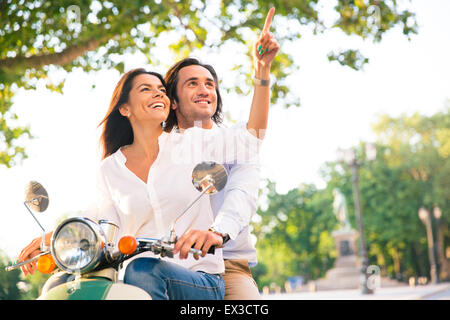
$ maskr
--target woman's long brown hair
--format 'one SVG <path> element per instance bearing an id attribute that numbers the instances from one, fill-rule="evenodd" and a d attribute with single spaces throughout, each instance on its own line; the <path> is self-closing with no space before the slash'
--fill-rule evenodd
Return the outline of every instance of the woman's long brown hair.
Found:
<path id="1" fill-rule="evenodd" d="M 163 85 L 166 86 L 163 77 L 159 73 L 147 71 L 142 68 L 138 68 L 129 71 L 123 75 L 115 87 L 110 103 L 109 108 L 104 119 L 100 122 L 99 127 L 103 125 L 102 133 L 100 139 L 100 146 L 102 150 L 102 159 L 104 159 L 117 151 L 120 147 L 131 144 L 133 143 L 134 137 L 133 131 L 129 119 L 120 113 L 119 109 L 124 103 L 128 102 L 130 92 L 132 88 L 134 78 L 141 74 L 148 74 L 158 77 Z"/>

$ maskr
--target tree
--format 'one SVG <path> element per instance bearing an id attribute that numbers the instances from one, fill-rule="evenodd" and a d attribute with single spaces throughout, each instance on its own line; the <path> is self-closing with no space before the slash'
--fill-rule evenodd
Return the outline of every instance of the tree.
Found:
<path id="1" fill-rule="evenodd" d="M 445 160 L 450 156 L 450 106 L 447 106 L 445 111 L 436 114 L 429 117 L 423 116 L 417 113 L 410 116 L 404 115 L 398 118 L 394 118 L 387 116 L 382 116 L 377 124 L 374 125 L 374 130 L 378 135 L 380 143 L 390 146 L 386 159 L 392 167 L 398 167 L 402 168 L 409 178 L 417 183 L 420 189 L 421 195 L 420 199 L 421 205 L 430 208 L 436 204 L 442 207 L 449 207 L 450 181 L 448 180 L 450 167 L 449 162 Z"/>
<path id="2" fill-rule="evenodd" d="M 448 180 L 449 172 L 448 155 L 449 151 L 448 136 L 450 128 L 449 107 L 444 111 L 428 117 L 416 113 L 410 116 L 402 115 L 396 118 L 385 115 L 380 116 L 373 128 L 378 137 L 377 142 L 377 159 L 372 162 L 366 161 L 364 154 L 365 145 L 363 141 L 356 149 L 361 163 L 359 172 L 361 199 L 366 241 L 368 246 L 370 263 L 382 266 L 382 271 L 387 275 L 403 280 L 411 276 L 429 276 L 429 262 L 427 256 L 427 242 L 425 229 L 418 216 L 418 209 L 423 206 L 431 210 L 436 204 L 443 210 L 442 219 L 444 234 L 444 249 L 448 244 L 449 238 L 448 227 L 450 221 L 448 213 L 450 188 Z M 322 170 L 329 186 L 341 188 L 347 198 L 351 221 L 355 224 L 353 197 L 350 172 L 348 168 L 338 163 L 327 163 Z"/>
<path id="3" fill-rule="evenodd" d="M 0 163 L 10 167 L 27 156 L 22 143 L 33 136 L 29 127 L 17 124 L 17 116 L 11 108 L 14 95 L 19 88 L 35 89 L 38 83 L 43 82 L 49 90 L 62 92 L 65 80 L 55 80 L 51 73 L 56 70 L 72 71 L 78 67 L 87 72 L 93 72 L 106 68 L 114 68 L 123 73 L 125 53 L 142 52 L 147 58 L 149 63 L 158 64 L 159 58 L 151 54 L 160 39 L 173 39 L 170 46 L 176 57 L 183 57 L 199 49 L 217 53 L 230 44 L 234 44 L 243 55 L 231 73 L 235 83 L 227 89 L 243 95 L 251 91 L 251 43 L 263 22 L 266 13 L 271 5 L 277 8 L 273 31 L 281 43 L 300 40 L 303 26 L 310 25 L 314 33 L 321 33 L 331 28 L 338 28 L 347 34 L 379 42 L 386 32 L 398 25 L 402 26 L 404 35 L 409 36 L 418 31 L 413 12 L 399 9 L 396 1 L 364 0 L 338 0 L 334 8 L 338 18 L 333 26 L 327 28 L 320 16 L 319 0 L 267 1 L 262 0 L 184 1 L 174 0 L 138 1 L 62 0 L 56 2 L 48 0 L 2 0 L 0 4 Z M 298 67 L 287 53 L 279 53 L 273 66 L 273 73 L 277 80 L 273 87 L 272 103 L 278 102 L 286 106 L 299 105 L 298 97 L 292 95 L 285 83 L 286 78 Z M 361 68 L 368 60 L 355 49 L 329 54 L 329 59 L 356 69 Z"/>
<path id="4" fill-rule="evenodd" d="M 4 271 L 7 264 L 7 260 L 4 254 L 0 253 L 0 300 L 15 300 L 20 299 L 21 295 L 21 291 L 17 285 L 20 281 L 20 270 L 13 270 L 9 272 Z"/>
<path id="5" fill-rule="evenodd" d="M 408 255 L 423 256 L 424 265 L 413 267 L 412 262 L 404 258 L 405 268 L 407 273 L 413 269 L 425 276 L 429 276 L 429 272 L 424 270 L 429 270 L 426 245 L 425 229 L 418 217 L 418 209 L 423 206 L 433 213 L 433 209 L 436 205 L 442 209 L 443 238 L 444 242 L 440 250 L 444 250 L 449 239 L 448 227 L 450 220 L 448 213 L 450 202 L 450 184 L 448 178 L 450 174 L 450 165 L 448 158 L 450 151 L 449 139 L 450 133 L 450 109 L 447 105 L 445 111 L 437 113 L 431 116 L 424 116 L 417 113 L 410 116 L 402 115 L 397 118 L 382 116 L 374 128 L 379 138 L 379 142 L 383 147 L 384 160 L 392 172 L 396 173 L 398 183 L 395 214 L 400 215 L 398 221 L 398 228 L 403 231 L 397 236 L 398 242 L 392 244 L 394 255 L 398 252 L 403 253 L 403 258 Z M 438 226 L 434 226 L 434 235 L 436 236 Z M 430 215 L 433 222 L 434 216 Z"/>
<path id="6" fill-rule="evenodd" d="M 32 275 L 28 275 L 27 277 L 23 277 L 20 268 L 9 271 L 5 271 L 5 267 L 10 264 L 10 262 L 6 255 L 0 252 L 0 300 L 26 300 L 35 299 L 39 296 L 41 289 L 46 281 L 51 275 L 36 272 Z"/>
<path id="7" fill-rule="evenodd" d="M 267 195 L 268 209 L 258 210 L 258 214 L 261 218 L 260 222 L 253 225 L 254 233 L 258 240 L 256 244 L 259 262 L 255 274 L 255 279 L 260 287 L 269 285 L 273 282 L 283 285 L 289 276 L 302 275 L 306 280 L 317 279 L 324 275 L 326 271 L 332 267 L 336 253 L 331 235 L 332 230 L 338 225 L 333 213 L 331 191 L 321 192 L 313 185 L 304 185 L 299 188 L 293 189 L 284 195 L 276 194 L 274 183 L 268 182 Z"/>
<path id="8" fill-rule="evenodd" d="M 450 205 L 449 162 L 450 107 L 443 111 L 427 117 L 418 113 L 393 117 L 382 115 L 372 127 L 378 137 L 376 142 L 377 154 L 375 161 L 368 161 L 365 155 L 366 142 L 361 142 L 355 149 L 359 163 L 359 181 L 365 240 L 368 248 L 369 264 L 378 265 L 383 275 L 406 282 L 409 277 L 430 276 L 426 231 L 418 216 L 418 209 L 423 206 L 431 210 L 437 204 L 442 210 L 441 226 L 443 242 L 441 250 L 448 248 L 450 241 L 450 216 L 447 211 Z M 331 233 L 338 225 L 332 209 L 333 188 L 339 188 L 346 198 L 350 224 L 357 231 L 353 193 L 352 176 L 348 166 L 338 162 L 326 162 L 321 169 L 321 174 L 327 184 L 321 191 L 314 186 L 303 186 L 291 190 L 286 194 L 276 194 L 274 183 L 269 183 L 267 189 L 267 208 L 258 211 L 262 221 L 254 224 L 254 232 L 257 237 L 257 247 L 260 266 L 255 271 L 255 276 L 260 286 L 269 285 L 272 281 L 282 286 L 288 277 L 301 275 L 307 280 L 321 278 L 332 266 L 336 254 Z"/>

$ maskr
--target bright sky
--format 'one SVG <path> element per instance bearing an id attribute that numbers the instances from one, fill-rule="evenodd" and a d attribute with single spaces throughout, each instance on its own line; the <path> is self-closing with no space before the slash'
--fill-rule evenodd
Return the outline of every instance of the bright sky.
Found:
<path id="1" fill-rule="evenodd" d="M 374 141 L 371 127 L 378 114 L 387 113 L 393 116 L 417 111 L 427 115 L 443 110 L 445 102 L 450 96 L 450 1 L 420 1 L 416 0 L 410 5 L 417 15 L 419 34 L 408 41 L 398 29 L 389 32 L 380 44 L 366 43 L 356 38 L 349 38 L 338 31 L 316 36 L 306 34 L 297 43 L 280 49 L 291 52 L 301 69 L 290 77 L 290 88 L 301 98 L 301 107 L 286 109 L 276 106 L 271 109 L 269 129 L 262 152 L 262 176 L 275 181 L 279 192 L 283 193 L 304 183 L 314 183 L 320 187 L 325 186 L 317 171 L 325 162 L 336 159 L 336 150 L 356 145 L 360 141 Z M 29 158 L 11 170 L 0 166 L 0 249 L 14 256 L 41 231 L 23 205 L 25 184 L 31 180 L 39 181 L 47 189 L 50 199 L 49 209 L 41 216 L 41 223 L 49 230 L 54 228 L 56 219 L 61 215 L 83 210 L 93 199 L 94 191 L 92 183 L 98 161 L 97 148 L 97 126 L 106 112 L 113 89 L 120 76 L 116 71 L 103 71 L 95 77 L 76 71 L 68 76 L 64 96 L 42 89 L 32 92 L 20 91 L 15 97 L 14 109 L 22 124 L 30 124 L 35 138 L 25 145 Z M 358 72 L 328 61 L 326 56 L 329 51 L 340 48 L 358 48 L 371 59 L 363 71 Z M 237 99 L 224 95 L 224 107 L 239 121 L 247 118 L 251 97 Z M 199 55 L 201 59 L 215 66 L 221 79 L 227 77 L 223 62 Z M 139 59 L 134 58 L 127 62 L 126 70 L 139 66 Z M 93 82 L 97 87 L 91 89 Z M 153 67 L 157 71 L 166 71 Z"/>

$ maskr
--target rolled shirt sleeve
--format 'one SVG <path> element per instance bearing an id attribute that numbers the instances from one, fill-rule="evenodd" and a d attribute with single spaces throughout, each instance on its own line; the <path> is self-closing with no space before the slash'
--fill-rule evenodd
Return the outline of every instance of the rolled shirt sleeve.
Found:
<path id="1" fill-rule="evenodd" d="M 249 225 L 251 219 L 257 208 L 257 197 L 259 185 L 259 165 L 255 164 L 247 164 L 243 165 L 233 165 L 230 170 L 229 179 L 224 191 L 223 200 L 221 204 L 215 203 L 219 208 L 212 227 L 219 232 L 228 234 L 232 240 L 235 240 L 240 232 Z M 217 202 L 221 200 L 220 198 L 213 200 Z"/>
<path id="2" fill-rule="evenodd" d="M 223 153 L 211 153 L 211 158 L 215 161 L 221 163 L 227 163 L 231 164 L 231 169 L 229 173 L 228 181 L 224 191 L 223 202 L 216 216 L 212 227 L 220 233 L 228 234 L 232 240 L 235 240 L 240 232 L 249 225 L 252 215 L 256 212 L 257 204 L 256 205 L 259 185 L 259 153 L 262 141 L 249 131 L 246 123 L 239 123 L 229 128 L 218 128 L 215 135 L 214 152 L 222 149 L 217 147 L 217 137 L 223 138 Z"/>

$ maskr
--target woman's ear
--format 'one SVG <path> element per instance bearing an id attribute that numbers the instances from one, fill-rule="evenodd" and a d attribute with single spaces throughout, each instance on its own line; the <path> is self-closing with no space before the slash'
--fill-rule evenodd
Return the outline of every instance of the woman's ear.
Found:
<path id="1" fill-rule="evenodd" d="M 131 114 L 127 105 L 125 104 L 123 104 L 123 105 L 119 107 L 119 112 L 120 112 L 122 116 L 127 117 L 129 117 Z"/>

